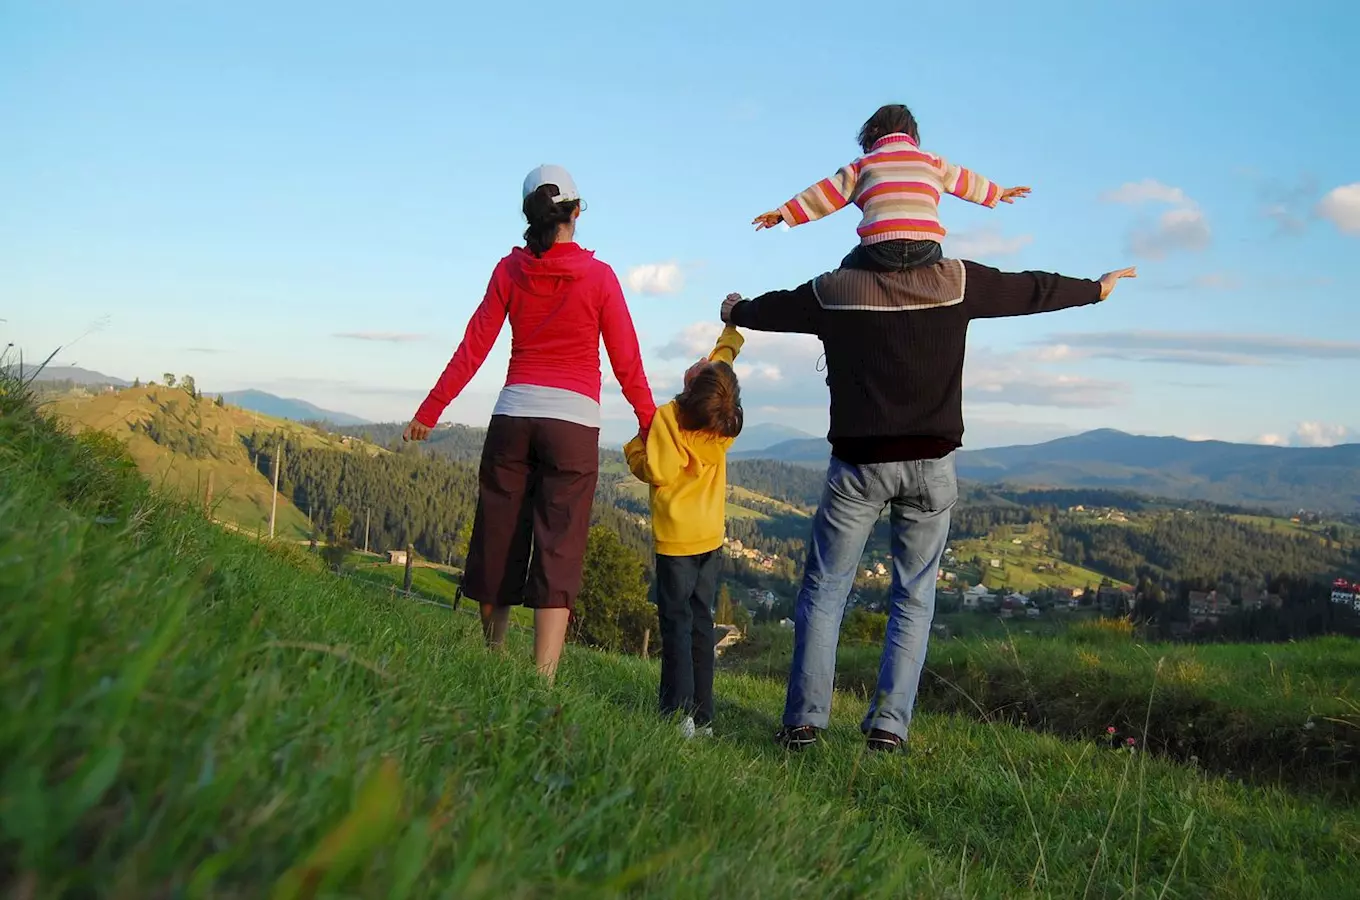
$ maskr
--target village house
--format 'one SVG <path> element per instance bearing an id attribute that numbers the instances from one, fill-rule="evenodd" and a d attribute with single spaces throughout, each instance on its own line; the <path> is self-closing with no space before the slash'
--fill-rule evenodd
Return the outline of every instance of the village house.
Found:
<path id="1" fill-rule="evenodd" d="M 1352 583 L 1344 579 L 1338 579 L 1334 581 L 1331 597 L 1332 602 L 1347 605 L 1360 612 L 1360 582 Z"/>
<path id="2" fill-rule="evenodd" d="M 1134 599 L 1132 589 L 1115 587 L 1111 585 L 1102 585 L 1097 592 L 1096 601 L 1103 613 L 1109 615 L 1127 615 L 1132 610 Z"/>
<path id="3" fill-rule="evenodd" d="M 404 565 L 407 563 L 408 555 L 406 550 L 389 550 L 387 553 L 389 564 L 398 565 Z"/>
<path id="4" fill-rule="evenodd" d="M 1241 607 L 1244 612 L 1248 612 L 1258 610 L 1267 605 L 1275 609 L 1280 609 L 1284 602 L 1280 595 L 1271 593 L 1263 586 L 1249 585 L 1243 589 L 1241 600 Z"/>
<path id="5" fill-rule="evenodd" d="M 963 608 L 967 610 L 978 610 L 983 603 L 992 599 L 990 591 L 982 585 L 976 585 L 963 592 L 962 601 Z"/>
<path id="6" fill-rule="evenodd" d="M 1006 596 L 1006 600 L 1016 606 L 1023 607 L 1030 605 L 1030 599 L 1028 596 L 1018 592 L 1012 592 Z"/>
<path id="7" fill-rule="evenodd" d="M 777 600 L 776 596 L 772 591 L 757 589 L 748 589 L 748 600 L 752 605 L 769 610 L 774 606 Z"/>
<path id="8" fill-rule="evenodd" d="M 1215 590 L 1210 592 L 1196 591 L 1191 591 L 1189 595 L 1189 611 L 1192 624 L 1206 624 L 1216 625 L 1221 617 L 1231 612 L 1231 604 L 1229 598 L 1225 595 Z"/>

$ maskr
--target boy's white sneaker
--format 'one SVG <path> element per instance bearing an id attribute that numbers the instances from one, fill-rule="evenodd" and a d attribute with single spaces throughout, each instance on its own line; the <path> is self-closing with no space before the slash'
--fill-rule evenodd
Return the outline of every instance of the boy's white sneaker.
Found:
<path id="1" fill-rule="evenodd" d="M 680 730 L 682 737 L 688 740 L 694 737 L 696 733 L 696 727 L 694 719 L 687 715 L 680 723 Z"/>
<path id="2" fill-rule="evenodd" d="M 701 726 L 696 728 L 695 734 L 700 737 L 710 738 L 714 736 L 714 730 L 712 725 Z"/>

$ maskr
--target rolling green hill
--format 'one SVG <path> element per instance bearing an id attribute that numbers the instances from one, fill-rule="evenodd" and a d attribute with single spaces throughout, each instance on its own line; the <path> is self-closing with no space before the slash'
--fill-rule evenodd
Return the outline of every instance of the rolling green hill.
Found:
<path id="1" fill-rule="evenodd" d="M 122 442 L 147 478 L 179 495 L 211 503 L 215 516 L 249 534 L 267 530 L 273 489 L 270 481 L 255 464 L 242 439 L 255 432 L 276 433 L 303 447 L 373 453 L 382 452 L 353 438 L 328 435 L 308 426 L 216 403 L 207 397 L 196 398 L 180 388 L 150 386 L 93 393 L 71 392 L 45 397 L 45 409 L 77 433 L 89 429 L 107 432 Z M 288 501 L 289 491 L 283 490 L 277 506 L 276 535 L 300 540 L 310 535 L 307 514 Z"/>

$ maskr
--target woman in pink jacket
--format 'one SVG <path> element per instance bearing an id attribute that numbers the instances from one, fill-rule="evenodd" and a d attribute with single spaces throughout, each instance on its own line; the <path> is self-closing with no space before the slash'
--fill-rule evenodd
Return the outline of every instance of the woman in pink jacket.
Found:
<path id="1" fill-rule="evenodd" d="M 425 440 L 448 404 L 462 391 L 484 361 L 508 317 L 513 337 L 507 379 L 491 418 L 480 465 L 479 495 L 461 593 L 479 603 L 488 645 L 502 646 L 511 606 L 522 603 L 535 611 L 535 658 L 539 671 L 551 680 L 556 671 L 572 609 L 580 587 L 598 466 L 601 372 L 599 345 L 602 336 L 616 377 L 645 435 L 656 408 L 642 365 L 636 333 L 617 278 L 611 268 L 574 242 L 575 225 L 583 205 L 571 176 L 561 167 L 543 165 L 530 173 L 523 184 L 526 247 L 513 249 L 494 269 L 485 297 L 468 324 L 464 339 L 403 434 L 407 440 Z"/>

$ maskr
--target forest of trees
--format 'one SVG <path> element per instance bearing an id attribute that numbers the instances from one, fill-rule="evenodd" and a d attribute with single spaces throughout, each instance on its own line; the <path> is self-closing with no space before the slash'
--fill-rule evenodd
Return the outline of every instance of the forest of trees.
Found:
<path id="1" fill-rule="evenodd" d="M 1168 514 L 1146 517 L 1134 527 L 1062 516 L 1057 523 L 1065 559 L 1133 584 L 1144 576 L 1156 582 L 1217 584 L 1236 589 L 1271 578 L 1283 576 L 1328 579 L 1357 565 L 1356 552 L 1309 536 L 1284 531 L 1273 532 L 1223 516 L 1198 514 Z"/>
<path id="2" fill-rule="evenodd" d="M 768 460 L 728 460 L 728 483 L 742 486 L 751 491 L 803 508 L 812 508 L 818 504 L 825 484 L 825 467 L 815 468 Z"/>

